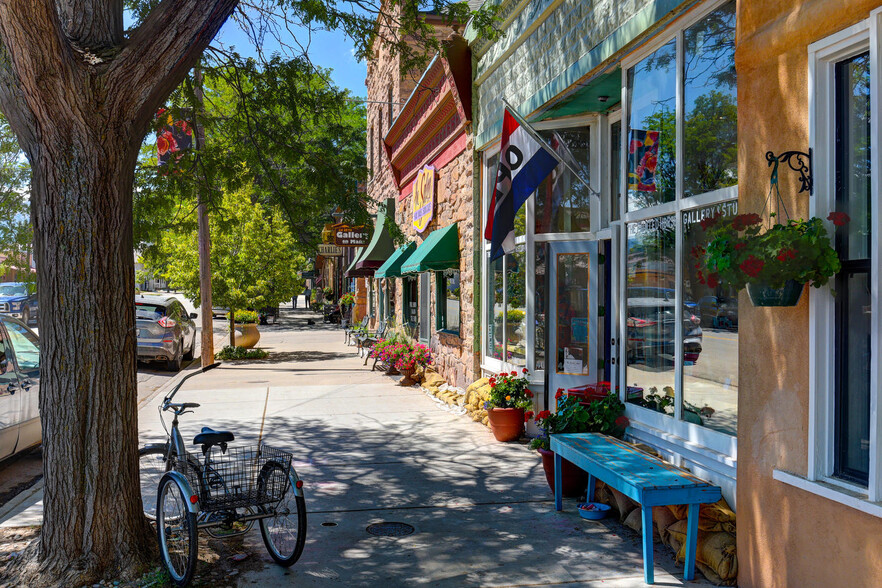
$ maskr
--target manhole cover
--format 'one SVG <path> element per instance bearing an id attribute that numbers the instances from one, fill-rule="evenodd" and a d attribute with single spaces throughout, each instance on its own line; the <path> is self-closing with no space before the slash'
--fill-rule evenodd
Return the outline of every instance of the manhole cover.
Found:
<path id="1" fill-rule="evenodd" d="M 408 524 L 397 522 L 384 522 L 373 524 L 367 527 L 367 532 L 376 536 L 393 536 L 391 537 L 410 535 L 415 531 L 414 527 Z"/>

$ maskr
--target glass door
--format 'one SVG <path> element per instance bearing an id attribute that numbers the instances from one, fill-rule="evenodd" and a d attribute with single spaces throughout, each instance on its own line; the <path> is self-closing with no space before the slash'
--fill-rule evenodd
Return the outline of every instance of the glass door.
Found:
<path id="1" fill-rule="evenodd" d="M 598 272 L 598 246 L 596 241 L 578 241 L 562 242 L 549 242 L 548 270 L 550 274 L 549 323 L 548 370 L 549 396 L 553 397 L 557 390 L 573 388 L 596 383 L 598 379 L 598 300 L 602 295 L 599 288 Z M 556 402 L 550 399 L 550 410 L 556 409 Z"/>

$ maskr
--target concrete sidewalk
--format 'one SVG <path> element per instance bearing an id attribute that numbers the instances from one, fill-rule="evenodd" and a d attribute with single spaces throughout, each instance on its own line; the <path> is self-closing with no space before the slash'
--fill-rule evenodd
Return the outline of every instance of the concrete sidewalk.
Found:
<path id="1" fill-rule="evenodd" d="M 263 436 L 265 443 L 294 452 L 296 469 L 304 481 L 308 513 L 307 543 L 300 561 L 287 570 L 272 563 L 256 528 L 245 539 L 245 547 L 262 565 L 236 576 L 239 585 L 356 586 L 531 586 L 563 584 L 581 586 L 643 586 L 641 537 L 613 520 L 590 522 L 577 516 L 574 500 L 565 501 L 565 511 L 557 513 L 537 455 L 524 444 L 496 442 L 487 428 L 465 417 L 445 413 L 417 387 L 403 388 L 394 379 L 364 367 L 335 325 L 306 325 L 310 311 L 285 309 L 278 325 L 262 326 L 259 346 L 272 354 L 268 360 L 228 364 L 190 381 L 175 400 L 202 403 L 197 412 L 180 418 L 185 439 L 207 426 L 236 432 L 236 444 L 256 443 L 264 414 Z M 666 548 L 656 548 L 656 585 L 683 586 L 682 570 Z M 158 395 L 138 413 L 141 442 L 164 439 L 156 409 L 163 395 Z M 372 523 L 394 521 L 413 525 L 415 533 L 402 537 L 374 537 L 364 530 Z M 3 524 L 18 524 L 15 517 Z"/>

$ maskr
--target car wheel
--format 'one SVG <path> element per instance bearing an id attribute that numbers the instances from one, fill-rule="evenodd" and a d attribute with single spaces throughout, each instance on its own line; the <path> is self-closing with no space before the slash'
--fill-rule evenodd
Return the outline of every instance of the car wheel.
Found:
<path id="1" fill-rule="evenodd" d="M 181 358 L 183 346 L 183 342 L 182 341 L 178 351 L 173 359 L 169 359 L 167 363 L 167 367 L 168 371 L 177 372 L 181 371 Z"/>
<path id="2" fill-rule="evenodd" d="M 22 320 L 27 326 L 30 322 L 30 311 L 28 307 L 25 307 L 23 311 L 22 318 Z"/>
<path id="3" fill-rule="evenodd" d="M 195 341 L 196 336 L 194 333 L 191 343 L 191 345 L 187 352 L 184 352 L 183 359 L 189 361 L 194 359 Z"/>

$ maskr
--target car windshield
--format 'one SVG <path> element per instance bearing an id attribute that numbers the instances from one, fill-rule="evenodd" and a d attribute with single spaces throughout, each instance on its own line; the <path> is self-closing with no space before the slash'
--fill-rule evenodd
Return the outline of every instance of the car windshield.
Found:
<path id="1" fill-rule="evenodd" d="M 26 285 L 22 284 L 10 284 L 0 284 L 0 296 L 27 296 L 28 294 Z"/>
<path id="2" fill-rule="evenodd" d="M 153 304 L 140 303 L 136 303 L 136 319 L 156 321 L 166 315 L 166 309 L 165 307 Z"/>

